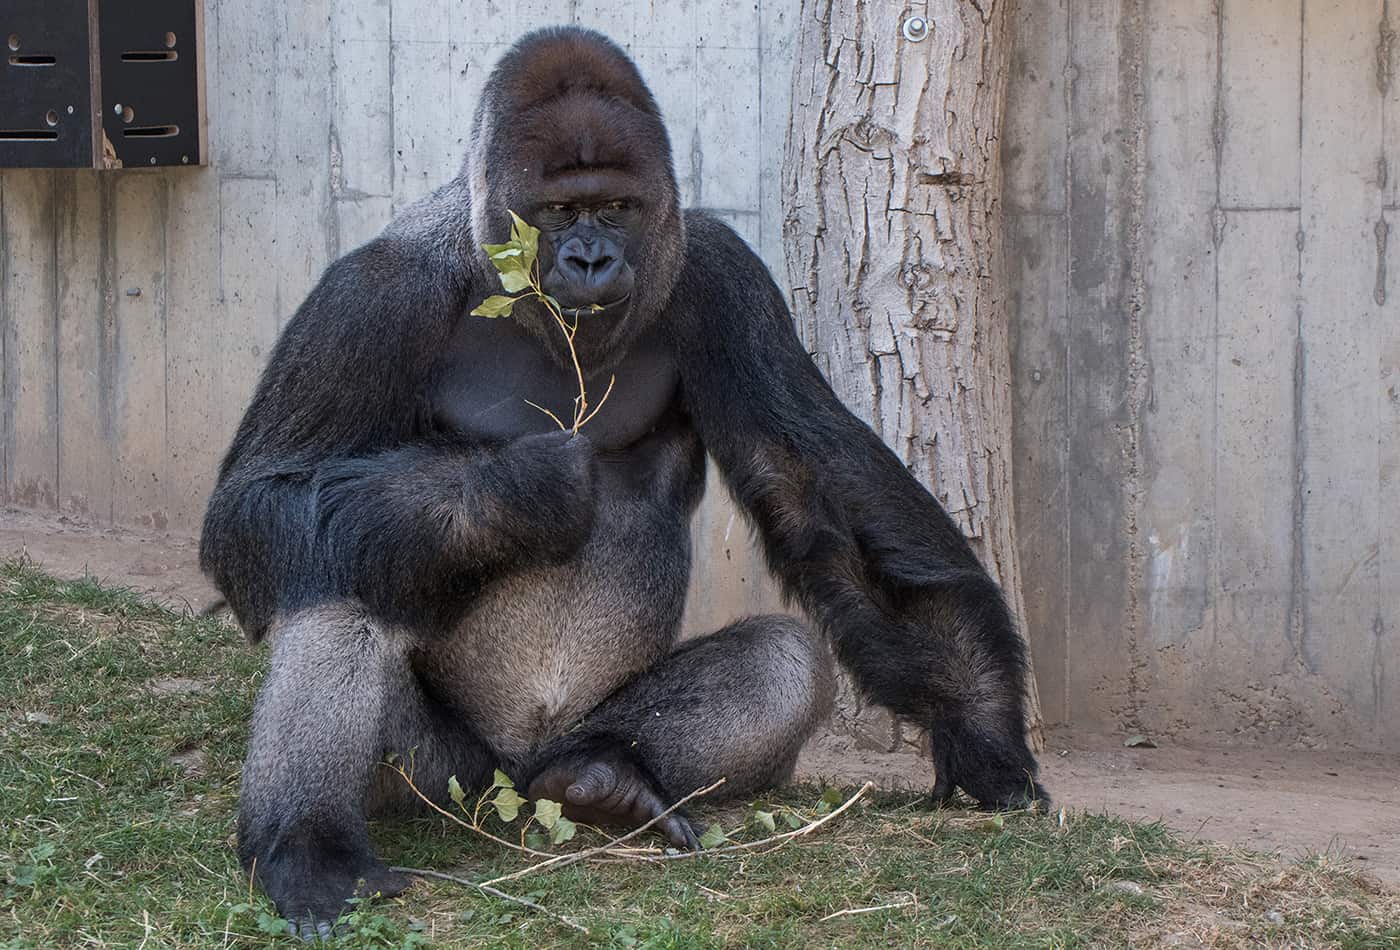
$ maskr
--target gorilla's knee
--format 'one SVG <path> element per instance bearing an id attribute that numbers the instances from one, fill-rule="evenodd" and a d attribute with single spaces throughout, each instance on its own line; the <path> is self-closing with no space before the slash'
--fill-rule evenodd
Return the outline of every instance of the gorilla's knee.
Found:
<path id="1" fill-rule="evenodd" d="M 772 708 L 767 712 L 776 720 L 785 720 L 805 729 L 804 735 L 830 714 L 835 696 L 834 663 L 825 639 L 795 617 L 776 614 L 747 618 L 719 632 L 716 637 L 728 635 L 740 641 L 745 658 L 763 678 L 762 688 L 758 692 Z"/>

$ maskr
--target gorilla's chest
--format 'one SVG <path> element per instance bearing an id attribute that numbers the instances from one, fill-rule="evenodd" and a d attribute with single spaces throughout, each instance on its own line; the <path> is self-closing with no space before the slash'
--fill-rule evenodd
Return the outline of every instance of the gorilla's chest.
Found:
<path id="1" fill-rule="evenodd" d="M 537 340 L 507 318 L 490 320 L 463 315 L 450 340 L 429 397 L 435 426 L 474 441 L 497 442 L 557 428 L 543 408 L 567 424 L 572 422 L 579 385 L 576 372 L 553 361 Z M 601 407 L 583 431 L 602 452 L 619 452 L 633 445 L 651 430 L 674 400 L 679 378 L 674 359 L 655 332 L 637 341 L 615 368 L 606 373 L 592 373 L 584 366 L 588 411 Z M 611 382 L 613 391 L 603 403 Z"/>

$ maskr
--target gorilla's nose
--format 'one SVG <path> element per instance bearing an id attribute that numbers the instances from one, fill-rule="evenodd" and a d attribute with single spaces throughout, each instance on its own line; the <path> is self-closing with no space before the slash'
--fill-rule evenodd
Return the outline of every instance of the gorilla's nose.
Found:
<path id="1" fill-rule="evenodd" d="M 622 260 L 607 241 L 586 241 L 576 239 L 568 242 L 560 249 L 557 266 L 562 277 L 584 294 L 602 291 L 608 288 L 618 276 L 622 267 Z"/>

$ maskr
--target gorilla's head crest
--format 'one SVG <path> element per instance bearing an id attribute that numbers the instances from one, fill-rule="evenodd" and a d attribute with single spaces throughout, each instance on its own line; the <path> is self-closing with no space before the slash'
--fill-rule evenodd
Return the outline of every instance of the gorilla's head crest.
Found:
<path id="1" fill-rule="evenodd" d="M 527 34 L 504 55 L 487 80 L 475 114 L 472 143 L 464 168 L 472 186 L 472 244 L 499 243 L 509 236 L 509 208 L 525 216 L 553 177 L 566 173 L 596 169 L 625 174 L 644 203 L 644 215 L 629 242 L 627 256 L 638 277 L 627 325 L 634 333 L 665 306 L 678 275 L 684 247 L 683 227 L 669 141 L 658 106 L 634 64 L 617 44 L 598 33 L 574 27 L 552 27 Z"/>

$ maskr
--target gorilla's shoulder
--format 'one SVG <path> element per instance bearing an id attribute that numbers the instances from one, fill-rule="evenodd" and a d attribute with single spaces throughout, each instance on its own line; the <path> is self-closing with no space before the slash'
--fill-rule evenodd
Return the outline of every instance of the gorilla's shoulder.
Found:
<path id="1" fill-rule="evenodd" d="M 470 186 L 463 177 L 458 177 L 400 210 L 381 234 L 370 246 L 375 246 L 377 254 L 396 254 L 406 261 L 418 257 L 432 260 L 459 259 L 469 240 L 471 213 Z"/>
<path id="2" fill-rule="evenodd" d="M 732 226 L 710 211 L 692 208 L 684 211 L 685 255 L 685 273 L 694 277 L 715 277 L 724 272 L 740 267 L 750 267 L 759 262 L 757 255 Z"/>
<path id="3" fill-rule="evenodd" d="M 714 213 L 701 209 L 687 209 L 684 213 L 685 246 L 684 265 L 679 284 L 693 289 L 706 288 L 706 298 L 759 293 L 766 285 L 772 283 L 772 277 L 759 255 L 733 227 Z"/>

